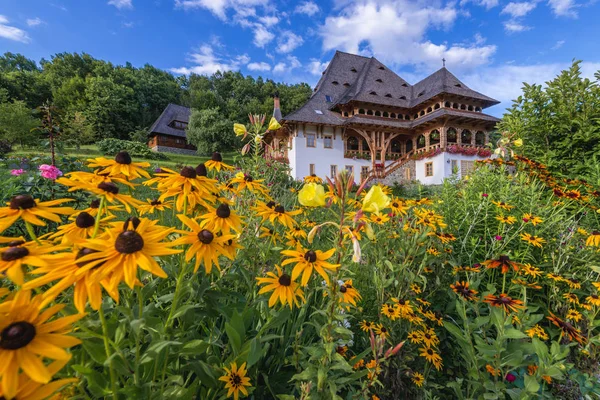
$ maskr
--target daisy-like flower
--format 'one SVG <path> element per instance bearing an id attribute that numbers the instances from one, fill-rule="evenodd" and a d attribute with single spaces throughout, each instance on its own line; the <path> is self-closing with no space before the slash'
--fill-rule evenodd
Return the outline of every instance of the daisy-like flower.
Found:
<path id="1" fill-rule="evenodd" d="M 152 199 L 147 199 L 147 203 L 142 204 L 137 207 L 140 216 L 147 214 L 153 214 L 158 211 L 158 212 L 162 212 L 168 209 L 172 209 L 172 202 L 167 201 L 163 203 L 163 202 L 158 199 L 150 200 Z"/>
<path id="2" fill-rule="evenodd" d="M 405 316 L 410 314 L 413 313 L 413 309 L 410 303 L 410 300 L 400 299 L 396 298 L 392 298 L 392 300 L 396 305 L 399 311 L 401 316 Z"/>
<path id="3" fill-rule="evenodd" d="M 386 214 L 382 214 L 378 212 L 370 215 L 370 220 L 374 223 L 380 225 L 381 225 L 389 221 L 390 219 Z"/>
<path id="4" fill-rule="evenodd" d="M 515 279 L 511 279 L 511 282 L 518 285 L 537 290 L 543 288 L 537 282 L 533 282 L 531 283 L 526 281 L 526 280 L 519 278 Z"/>
<path id="5" fill-rule="evenodd" d="M 46 226 L 45 222 L 40 219 L 41 218 L 55 222 L 61 223 L 61 217 L 58 215 L 70 215 L 76 211 L 70 207 L 56 207 L 62 204 L 72 201 L 71 199 L 63 199 L 41 202 L 29 195 L 19 195 L 12 198 L 10 202 L 6 203 L 8 207 L 0 207 L 0 233 L 1 233 L 20 219 L 31 224 L 39 226 Z"/>
<path id="6" fill-rule="evenodd" d="M 293 219 L 293 217 L 302 213 L 302 210 L 286 211 L 284 207 L 280 204 L 276 204 L 272 209 L 267 218 L 268 218 L 271 223 L 278 222 L 290 229 L 298 223 Z M 263 215 L 263 220 L 265 219 Z"/>
<path id="7" fill-rule="evenodd" d="M 423 348 L 419 348 L 420 353 L 419 355 L 423 357 L 429 362 L 433 364 L 435 368 L 439 371 L 441 369 L 442 365 L 442 359 L 440 355 L 433 349 L 429 347 L 425 347 Z"/>
<path id="8" fill-rule="evenodd" d="M 534 278 L 540 277 L 542 274 L 541 270 L 539 268 L 535 267 L 530 264 L 526 263 L 528 264 L 523 264 L 521 269 L 520 272 L 525 275 L 530 276 Z"/>
<path id="9" fill-rule="evenodd" d="M 389 304 L 383 304 L 381 310 L 382 314 L 386 316 L 392 320 L 393 321 L 399 318 L 400 316 L 400 309 L 397 307 L 393 305 Z"/>
<path id="10" fill-rule="evenodd" d="M 274 229 L 262 226 L 260 229 L 259 238 L 268 238 L 271 242 L 272 244 L 276 244 L 280 239 L 281 241 L 281 235 L 278 234 Z"/>
<path id="11" fill-rule="evenodd" d="M 412 331 L 408 333 L 407 338 L 410 342 L 414 344 L 421 343 L 423 340 L 421 333 L 421 331 Z"/>
<path id="12" fill-rule="evenodd" d="M 581 289 L 581 282 L 578 280 L 574 278 L 565 278 L 564 281 L 571 289 Z"/>
<path id="13" fill-rule="evenodd" d="M 407 215 L 407 211 L 411 208 L 410 207 L 400 200 L 396 198 L 392 198 L 391 202 L 390 203 L 390 207 L 394 215 Z"/>
<path id="14" fill-rule="evenodd" d="M 546 277 L 555 281 L 555 282 L 559 282 L 564 281 L 564 278 L 562 276 L 552 273 L 548 273 L 546 276 Z"/>
<path id="15" fill-rule="evenodd" d="M 569 340 L 575 340 L 580 344 L 584 344 L 587 340 L 581 333 L 581 331 L 568 322 L 561 319 L 555 315 L 550 311 L 550 316 L 546 318 L 551 321 L 554 325 L 560 328 L 563 334 L 567 336 Z"/>
<path id="16" fill-rule="evenodd" d="M 365 320 L 362 320 L 359 325 L 361 330 L 368 332 L 376 326 L 373 322 Z"/>
<path id="17" fill-rule="evenodd" d="M 495 296 L 491 294 L 485 296 L 484 301 L 492 306 L 499 307 L 504 309 L 506 313 L 510 313 L 512 311 L 516 312 L 520 309 L 524 308 L 522 301 L 512 298 L 503 293 L 498 296 Z"/>
<path id="18" fill-rule="evenodd" d="M 235 176 L 229 183 L 237 185 L 237 191 L 242 191 L 246 189 L 252 192 L 258 192 L 264 196 L 268 196 L 268 190 L 262 182 L 264 182 L 264 179 L 260 179 L 256 180 L 250 175 L 239 172 Z"/>
<path id="19" fill-rule="evenodd" d="M 595 306 L 600 306 L 600 296 L 594 294 L 587 297 L 586 300 L 588 303 L 589 304 Z"/>
<path id="20" fill-rule="evenodd" d="M 543 238 L 525 233 L 521 233 L 520 235 L 522 240 L 534 246 L 541 248 L 544 243 L 547 242 Z"/>
<path id="21" fill-rule="evenodd" d="M 92 168 L 101 167 L 100 173 L 105 173 L 112 177 L 123 178 L 129 180 L 133 180 L 141 177 L 150 178 L 150 176 L 145 169 L 150 167 L 149 162 L 144 162 L 134 163 L 129 153 L 125 151 L 121 151 L 116 155 L 114 160 L 110 160 L 103 157 L 92 159 L 88 159 L 88 166 Z"/>
<path id="22" fill-rule="evenodd" d="M 567 301 L 568 303 L 573 304 L 579 304 L 579 299 L 577 295 L 573 293 L 564 293 L 563 296 Z"/>
<path id="23" fill-rule="evenodd" d="M 92 278 L 100 281 L 110 276 L 109 289 L 117 288 L 120 282 L 124 281 L 132 290 L 137 280 L 137 267 L 165 279 L 168 275 L 161 269 L 154 257 L 180 253 L 183 250 L 173 249 L 178 243 L 174 242 L 162 242 L 174 229 L 157 225 L 157 220 L 128 218 L 122 225 L 116 225 L 112 228 L 105 231 L 105 235 L 85 242 L 85 247 L 96 251 L 81 257 L 80 262 L 99 260 L 103 262 L 93 273 Z"/>
<path id="24" fill-rule="evenodd" d="M 377 360 L 374 359 L 372 360 L 366 364 L 366 368 L 370 371 L 369 372 L 367 376 L 369 380 L 372 380 L 378 376 L 382 371 L 380 364 Z"/>
<path id="25" fill-rule="evenodd" d="M 583 315 L 578 311 L 575 309 L 569 309 L 566 315 L 566 317 L 567 319 L 572 321 L 577 322 L 581 321 L 583 319 Z"/>
<path id="26" fill-rule="evenodd" d="M 456 240 L 455 236 L 449 233 L 435 232 L 429 232 L 428 231 L 427 236 L 434 236 L 438 238 L 443 244 L 446 244 Z"/>
<path id="27" fill-rule="evenodd" d="M 425 378 L 424 377 L 421 373 L 417 372 L 413 372 L 411 380 L 417 387 L 422 387 L 424 383 Z"/>
<path id="28" fill-rule="evenodd" d="M 339 287 L 340 303 L 350 304 L 356 306 L 356 302 L 361 299 L 360 293 L 354 288 L 352 279 L 349 279 L 341 284 Z"/>
<path id="29" fill-rule="evenodd" d="M 64 225 L 58 227 L 56 232 L 50 235 L 48 239 L 60 239 L 61 244 L 67 245 L 84 241 L 87 239 L 92 237 L 95 229 L 95 218 L 90 214 L 82 210 L 76 217 L 74 222 Z M 99 227 L 102 229 L 108 224 L 106 223 L 115 217 L 110 216 L 101 219 Z"/>
<path id="30" fill-rule="evenodd" d="M 422 292 L 421 288 L 416 284 L 411 284 L 410 287 L 411 291 L 415 293 L 416 294 L 421 294 Z"/>
<path id="31" fill-rule="evenodd" d="M 482 262 L 482 265 L 489 269 L 494 269 L 500 267 L 503 274 L 507 272 L 512 268 L 514 271 L 518 271 L 521 266 L 521 264 L 510 260 L 509 256 L 503 255 L 494 260 L 489 260 Z"/>
<path id="32" fill-rule="evenodd" d="M 235 238 L 235 235 L 224 235 L 218 236 L 216 232 L 201 226 L 198 222 L 184 215 L 181 214 L 177 216 L 191 231 L 183 231 L 181 237 L 175 242 L 178 244 L 187 244 L 192 245 L 187 249 L 185 257 L 187 263 L 195 256 L 194 274 L 198 269 L 202 261 L 206 274 L 211 274 L 213 264 L 220 271 L 219 256 L 223 255 L 233 260 L 232 256 L 226 252 L 224 248 L 226 242 Z"/>
<path id="33" fill-rule="evenodd" d="M 129 213 L 131 211 L 131 206 L 136 207 L 143 203 L 129 195 L 124 195 L 119 193 L 119 188 L 114 182 L 103 182 L 96 185 L 72 180 L 67 178 L 61 178 L 55 181 L 69 187 L 68 191 L 70 192 L 74 191 L 81 190 L 94 194 L 105 199 L 110 205 L 117 201 L 123 205 Z"/>
<path id="34" fill-rule="evenodd" d="M 496 219 L 502 223 L 511 225 L 515 223 L 516 222 L 516 218 L 512 216 L 509 216 L 499 215 L 494 218 Z"/>
<path id="35" fill-rule="evenodd" d="M 50 254 L 58 249 L 47 242 L 41 242 L 41 244 L 34 242 L 26 242 L 23 240 L 18 239 L 7 243 L 7 247 L 0 248 L 0 273 L 5 273 L 8 278 L 13 282 L 19 285 L 24 284 L 24 277 L 23 266 L 28 265 L 34 267 L 42 267 L 47 266 L 52 263 L 52 260 L 60 256 Z"/>
<path id="36" fill-rule="evenodd" d="M 26 374 L 21 374 L 18 376 L 17 391 L 13 398 L 17 400 L 37 400 L 46 399 L 59 400 L 57 399 L 67 398 L 59 393 L 67 386 L 78 381 L 78 378 L 69 378 L 54 380 L 45 384 L 34 381 Z M 67 364 L 69 360 L 55 360 L 46 367 L 51 376 L 55 375 Z M 0 387 L 0 399 L 12 399 L 5 392 L 4 394 L 2 387 Z"/>
<path id="37" fill-rule="evenodd" d="M 390 335 L 389 331 L 381 324 L 377 324 L 373 329 L 374 333 L 383 339 L 387 339 Z"/>
<path id="38" fill-rule="evenodd" d="M 523 216 L 523 221 L 527 223 L 530 223 L 535 226 L 543 222 L 543 220 L 539 217 L 529 213 L 525 213 Z"/>
<path id="39" fill-rule="evenodd" d="M 259 285 L 267 284 L 259 290 L 258 294 L 273 292 L 269 300 L 269 307 L 273 307 L 279 301 L 284 307 L 287 303 L 291 309 L 294 305 L 299 308 L 300 304 L 299 299 L 304 300 L 304 294 L 298 283 L 293 281 L 290 275 L 282 271 L 280 267 L 275 265 L 277 273 L 271 272 L 266 273 L 268 277 L 260 278 L 256 278 Z"/>
<path id="40" fill-rule="evenodd" d="M 229 368 L 224 367 L 225 373 L 223 376 L 219 377 L 219 380 L 225 382 L 225 388 L 228 389 L 227 397 L 231 397 L 233 394 L 234 400 L 238 400 L 240 392 L 245 396 L 248 396 L 248 391 L 245 387 L 251 387 L 250 378 L 246 376 L 247 374 L 246 365 L 245 361 L 238 369 L 236 362 L 232 362 Z"/>
<path id="41" fill-rule="evenodd" d="M 493 201 L 491 202 L 499 208 L 509 211 L 513 208 L 515 207 L 502 201 L 498 202 L 497 201 Z"/>
<path id="42" fill-rule="evenodd" d="M 335 253 L 335 249 L 331 249 L 325 252 L 318 250 L 315 251 L 306 249 L 299 245 L 296 250 L 285 250 L 281 251 L 281 254 L 290 257 L 282 262 L 282 266 L 295 263 L 292 273 L 292 280 L 296 280 L 296 278 L 302 274 L 301 283 L 302 286 L 306 286 L 314 269 L 329 285 L 329 277 L 326 271 L 334 271 L 339 268 L 340 264 L 333 264 L 327 261 Z"/>
<path id="43" fill-rule="evenodd" d="M 45 384 L 51 380 L 52 373 L 42 360 L 45 358 L 60 360 L 69 360 L 71 356 L 64 349 L 80 344 L 80 340 L 67 335 L 72 324 L 84 316 L 80 314 L 51 319 L 66 305 L 56 305 L 44 311 L 40 305 L 42 300 L 40 295 L 32 298 L 30 291 L 22 290 L 17 292 L 13 299 L 0 304 L 0 358 L 2 362 L 0 366 L 0 373 L 3 396 L 9 399 L 15 397 L 18 391 L 18 375 L 21 370 L 33 381 Z"/>
<path id="44" fill-rule="evenodd" d="M 78 210 L 81 212 L 85 212 L 89 214 L 95 218 L 99 212 L 100 200 L 98 199 L 94 199 L 89 204 L 88 208 L 82 210 Z M 115 216 L 111 213 L 114 211 L 122 211 L 122 207 L 118 205 L 105 205 L 103 208 L 103 215 L 108 216 Z M 73 219 L 72 214 L 68 219 Z"/>
<path id="45" fill-rule="evenodd" d="M 590 235 L 586 240 L 586 246 L 596 247 L 600 246 L 600 231 L 592 231 Z"/>
<path id="46" fill-rule="evenodd" d="M 476 296 L 478 292 L 474 290 L 469 288 L 469 282 L 464 281 L 462 282 L 456 281 L 456 283 L 450 285 L 453 291 L 464 299 L 470 301 L 477 300 Z"/>
<path id="47" fill-rule="evenodd" d="M 211 160 L 208 161 L 204 163 L 207 169 L 211 170 L 215 170 L 220 173 L 221 169 L 226 170 L 232 170 L 236 169 L 234 167 L 223 162 L 223 160 L 222 155 L 218 152 L 214 152 L 212 155 Z"/>
<path id="48" fill-rule="evenodd" d="M 298 226 L 296 226 L 292 228 L 290 232 L 288 232 L 292 237 L 299 238 L 307 238 L 307 234 L 305 230 Z"/>
<path id="49" fill-rule="evenodd" d="M 196 204 L 201 204 L 205 206 L 208 204 L 204 199 L 211 199 L 212 193 L 217 192 L 217 181 L 198 174 L 198 170 L 203 173 L 202 168 L 194 168 L 187 166 L 182 168 L 179 173 L 166 168 L 162 168 L 160 173 L 156 173 L 156 177 L 142 183 L 149 186 L 156 184 L 156 189 L 162 193 L 158 200 L 163 201 L 172 197 L 176 198 L 175 204 L 178 211 L 183 211 L 186 201 L 189 209 L 195 208 Z"/>
<path id="50" fill-rule="evenodd" d="M 323 179 L 314 174 L 310 174 L 312 175 L 305 176 L 304 179 L 304 183 L 312 183 L 321 184 L 323 183 Z"/>
<path id="51" fill-rule="evenodd" d="M 426 347 L 430 347 L 438 345 L 440 341 L 435 332 L 432 328 L 424 330 L 420 333 L 422 340 Z"/>
<path id="52" fill-rule="evenodd" d="M 222 203 L 216 208 L 209 210 L 209 212 L 200 216 L 201 221 L 200 226 L 213 232 L 220 233 L 229 234 L 232 230 L 239 233 L 242 229 L 242 221 L 236 212 L 232 211 L 228 204 Z"/>
<path id="53" fill-rule="evenodd" d="M 426 251 L 426 253 L 435 256 L 437 256 L 441 254 L 440 251 L 433 247 L 429 247 Z"/>
<path id="54" fill-rule="evenodd" d="M 549 336 L 539 324 L 537 324 L 531 328 L 526 330 L 525 332 L 528 336 L 532 338 L 534 337 L 538 337 L 543 340 L 548 340 Z"/>

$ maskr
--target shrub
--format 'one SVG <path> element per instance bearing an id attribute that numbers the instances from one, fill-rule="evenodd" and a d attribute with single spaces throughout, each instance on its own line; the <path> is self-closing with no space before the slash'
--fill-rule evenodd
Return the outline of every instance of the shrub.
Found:
<path id="1" fill-rule="evenodd" d="M 107 138 L 98 142 L 98 147 L 101 152 L 106 155 L 113 155 L 121 151 L 126 151 L 133 156 L 142 157 L 147 159 L 162 160 L 169 159 L 166 155 L 152 151 L 144 144 L 139 142 L 129 141 L 111 138 Z"/>

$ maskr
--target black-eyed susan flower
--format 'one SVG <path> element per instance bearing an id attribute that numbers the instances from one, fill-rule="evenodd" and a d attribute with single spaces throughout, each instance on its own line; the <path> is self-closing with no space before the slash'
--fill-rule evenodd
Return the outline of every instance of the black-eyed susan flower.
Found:
<path id="1" fill-rule="evenodd" d="M 417 372 L 413 372 L 411 380 L 417 387 L 422 387 L 424 383 L 425 379 L 423 375 L 421 373 Z"/>
<path id="2" fill-rule="evenodd" d="M 387 214 L 382 214 L 378 212 L 370 215 L 370 221 L 378 225 L 380 225 L 384 224 L 390 220 L 389 216 L 385 215 Z"/>
<path id="3" fill-rule="evenodd" d="M 153 199 L 147 199 L 147 202 L 142 204 L 137 207 L 140 216 L 148 214 L 153 214 L 157 212 L 162 212 L 168 209 L 172 209 L 172 202 L 168 201 L 163 202 L 158 199 L 151 200 Z"/>
<path id="4" fill-rule="evenodd" d="M 222 170 L 220 169 L 227 170 L 232 170 L 236 169 L 234 167 L 223 162 L 223 160 L 222 155 L 218 152 L 214 152 L 212 155 L 211 160 L 208 161 L 204 163 L 207 169 L 211 170 L 215 170 L 219 172 Z"/>
<path id="5" fill-rule="evenodd" d="M 413 310 L 410 300 L 394 298 L 392 298 L 392 300 L 395 304 L 395 305 L 398 309 L 401 316 L 405 316 L 410 314 L 414 311 Z"/>
<path id="6" fill-rule="evenodd" d="M 237 234 L 234 238 L 231 238 L 223 243 L 223 255 L 230 259 L 231 260 L 235 259 L 236 256 L 239 249 L 243 249 L 244 248 L 239 242 L 239 236 L 241 235 Z"/>
<path id="7" fill-rule="evenodd" d="M 273 223 L 276 221 L 280 223 L 284 226 L 290 229 L 298 223 L 293 219 L 293 217 L 302 213 L 302 210 L 286 211 L 283 205 L 277 203 L 272 209 L 267 218 L 268 218 L 271 223 Z"/>
<path id="8" fill-rule="evenodd" d="M 545 331 L 538 323 L 531 328 L 526 330 L 525 332 L 529 337 L 534 338 L 532 337 L 537 337 L 543 340 L 548 340 L 549 338 L 548 334 Z"/>
<path id="9" fill-rule="evenodd" d="M 249 395 L 246 387 L 251 387 L 250 378 L 246 376 L 247 374 L 246 365 L 245 361 L 238 369 L 236 361 L 230 364 L 230 368 L 224 367 L 225 373 L 223 376 L 219 377 L 219 380 L 225 382 L 225 387 L 228 391 L 227 396 L 230 397 L 233 395 L 234 399 L 238 400 L 240 392 L 245 396 Z"/>
<path id="10" fill-rule="evenodd" d="M 61 244 L 70 244 L 79 243 L 87 239 L 92 237 L 95 231 L 95 226 L 96 220 L 92 215 L 84 211 L 78 213 L 74 221 L 68 224 L 62 225 L 58 227 L 56 232 L 50 235 L 48 238 L 54 240 L 60 239 Z M 99 228 L 102 229 L 107 226 L 107 222 L 114 218 L 114 216 L 108 216 L 99 220 Z"/>
<path id="11" fill-rule="evenodd" d="M 34 267 L 42 267 L 50 265 L 53 259 L 61 256 L 50 254 L 58 249 L 49 242 L 27 242 L 18 239 L 7 243 L 6 247 L 0 249 L 0 273 L 4 273 L 10 280 L 19 285 L 24 284 L 24 276 L 23 267 L 26 265 Z"/>
<path id="12" fill-rule="evenodd" d="M 553 273 L 549 273 L 545 275 L 547 276 L 546 277 L 556 282 L 560 282 L 564 281 L 564 278 L 561 276 Z"/>
<path id="13" fill-rule="evenodd" d="M 394 305 L 390 304 L 386 304 L 382 305 L 381 310 L 382 314 L 386 316 L 392 320 L 393 321 L 399 318 L 400 316 L 400 312 L 399 308 Z"/>
<path id="14" fill-rule="evenodd" d="M 359 325 L 361 330 L 368 332 L 376 326 L 373 322 L 365 320 L 362 320 Z"/>
<path id="15" fill-rule="evenodd" d="M 490 294 L 486 296 L 483 301 L 495 307 L 499 307 L 504 309 L 506 313 L 510 313 L 512 311 L 516 312 L 520 309 L 524 308 L 522 301 L 512 298 L 503 293 L 497 296 Z"/>
<path id="16" fill-rule="evenodd" d="M 201 226 L 198 222 L 182 214 L 177 216 L 185 225 L 191 231 L 182 231 L 182 236 L 175 242 L 178 244 L 186 244 L 190 245 L 185 254 L 186 263 L 195 258 L 194 273 L 197 272 L 201 262 L 203 264 L 206 274 L 211 273 L 214 264 L 220 271 L 219 256 L 223 255 L 233 260 L 230 254 L 226 253 L 224 246 L 226 242 L 235 238 L 235 235 L 223 235 L 219 236 L 216 231 L 213 231 Z"/>
<path id="17" fill-rule="evenodd" d="M 162 168 L 160 173 L 156 173 L 156 177 L 142 183 L 148 186 L 156 184 L 156 189 L 162 193 L 158 200 L 163 201 L 172 197 L 176 198 L 175 204 L 178 211 L 183 211 L 185 204 L 190 209 L 194 208 L 197 203 L 205 206 L 209 203 L 205 199 L 210 199 L 213 193 L 217 191 L 216 185 L 217 181 L 198 175 L 196 169 L 188 166 L 182 168 L 180 172 L 176 172 L 166 168 Z"/>
<path id="18" fill-rule="evenodd" d="M 45 384 L 34 381 L 28 375 L 23 373 L 18 376 L 17 392 L 13 398 L 17 400 L 32 400 L 49 399 L 56 400 L 66 398 L 61 391 L 66 387 L 73 383 L 77 382 L 78 378 L 66 378 L 53 380 Z M 55 375 L 67 364 L 69 360 L 56 360 L 49 364 L 47 367 L 48 372 L 53 376 Z M 0 399 L 12 399 L 5 393 L 0 385 Z"/>
<path id="19" fill-rule="evenodd" d="M 464 299 L 470 301 L 477 300 L 476 296 L 478 292 L 474 290 L 469 288 L 469 282 L 463 281 L 462 282 L 456 281 L 455 283 L 450 285 L 453 291 Z"/>
<path id="20" fill-rule="evenodd" d="M 129 195 L 120 194 L 120 189 L 114 182 L 103 182 L 96 185 L 85 182 L 74 181 L 67 178 L 61 178 L 57 180 L 57 182 L 66 186 L 69 186 L 68 192 L 82 190 L 96 195 L 102 198 L 104 198 L 107 203 L 112 204 L 117 201 L 123 205 L 129 213 L 131 211 L 131 206 L 136 207 L 143 203 Z"/>
<path id="21" fill-rule="evenodd" d="M 326 271 L 334 271 L 338 269 L 340 265 L 338 264 L 333 264 L 327 261 L 335 253 L 335 249 L 331 249 L 325 252 L 318 250 L 310 250 L 306 249 L 299 245 L 296 250 L 284 250 L 280 253 L 291 258 L 282 261 L 282 265 L 295 264 L 292 273 L 292 279 L 295 280 L 298 276 L 302 275 L 301 282 L 301 286 L 306 286 L 314 269 L 329 285 L 329 277 Z"/>
<path id="22" fill-rule="evenodd" d="M 515 207 L 502 201 L 493 201 L 491 202 L 499 208 L 509 211 L 513 208 Z"/>
<path id="23" fill-rule="evenodd" d="M 278 301 L 284 306 L 287 304 L 291 309 L 294 305 L 299 308 L 300 304 L 299 299 L 304 300 L 304 294 L 298 283 L 292 280 L 291 276 L 284 272 L 280 267 L 276 265 L 276 272 L 268 272 L 266 277 L 260 278 L 256 278 L 259 285 L 265 285 L 259 290 L 258 294 L 273 292 L 269 300 L 269 307 L 273 307 Z"/>
<path id="24" fill-rule="evenodd" d="M 259 238 L 268 238 L 271 242 L 272 244 L 276 244 L 277 242 L 281 240 L 281 235 L 274 230 L 274 229 L 262 226 L 261 228 L 260 226 Z"/>
<path id="25" fill-rule="evenodd" d="M 352 278 L 343 282 L 342 282 L 339 288 L 340 303 L 350 304 L 356 306 L 356 302 L 362 298 L 360 294 L 353 285 Z"/>
<path id="26" fill-rule="evenodd" d="M 18 391 L 18 375 L 21 370 L 35 382 L 46 384 L 52 379 L 52 373 L 43 361 L 43 358 L 57 360 L 69 360 L 71 356 L 64 349 L 80 344 L 80 340 L 66 334 L 71 331 L 71 325 L 84 316 L 80 314 L 57 318 L 53 318 L 65 305 L 56 305 L 44 311 L 40 305 L 42 296 L 32 297 L 30 291 L 22 290 L 17 292 L 12 300 L 8 300 L 0 304 L 0 358 L 0 373 L 3 395 L 7 398 L 14 398 Z"/>
<path id="27" fill-rule="evenodd" d="M 290 236 L 297 238 L 307 238 L 307 234 L 305 230 L 299 226 L 294 226 L 288 233 Z"/>
<path id="28" fill-rule="evenodd" d="M 374 333 L 384 340 L 387 339 L 390 335 L 390 333 L 386 327 L 385 327 L 381 324 L 377 324 L 373 329 Z"/>
<path id="29" fill-rule="evenodd" d="M 570 309 L 567 311 L 566 318 L 567 319 L 576 322 L 578 322 L 582 320 L 583 319 L 583 315 L 578 311 L 575 309 Z"/>
<path id="30" fill-rule="evenodd" d="M 522 240 L 534 246 L 541 248 L 544 243 L 547 242 L 543 238 L 533 235 L 525 233 L 521 233 L 520 235 Z"/>
<path id="31" fill-rule="evenodd" d="M 440 370 L 442 366 L 442 359 L 440 355 L 433 349 L 429 347 L 422 347 L 424 348 L 419 348 L 420 353 L 419 355 L 425 358 L 428 362 L 432 363 L 437 370 Z"/>
<path id="32" fill-rule="evenodd" d="M 527 282 L 526 280 L 519 278 L 515 278 L 517 279 L 511 279 L 511 282 L 518 285 L 529 288 L 533 289 L 538 290 L 542 288 L 543 287 L 536 282 Z"/>
<path id="33" fill-rule="evenodd" d="M 133 180 L 141 177 L 150 178 L 150 176 L 145 169 L 150 167 L 149 162 L 142 162 L 134 163 L 129 153 L 124 151 L 117 153 L 114 160 L 107 159 L 103 157 L 92 159 L 87 159 L 89 168 L 100 168 L 100 174 L 107 174 L 111 177 L 122 178 L 129 180 Z"/>
<path id="34" fill-rule="evenodd" d="M 587 340 L 581 333 L 581 331 L 568 322 L 561 319 L 555 315 L 550 311 L 550 316 L 546 318 L 549 320 L 562 331 L 563 334 L 567 336 L 569 340 L 574 340 L 581 344 L 585 343 Z"/>
<path id="35" fill-rule="evenodd" d="M 597 294 L 592 294 L 586 298 L 587 303 L 594 306 L 600 306 L 600 296 L 596 295 Z"/>
<path id="36" fill-rule="evenodd" d="M 72 201 L 71 199 L 63 199 L 41 202 L 29 195 L 19 195 L 12 198 L 10 202 L 6 203 L 8 207 L 0 207 L 0 234 L 9 227 L 13 225 L 17 220 L 21 219 L 28 223 L 38 226 L 46 226 L 45 222 L 41 218 L 55 222 L 60 223 L 61 219 L 60 215 L 70 215 L 76 211 L 70 207 L 56 207 L 62 204 Z"/>
<path id="37" fill-rule="evenodd" d="M 408 333 L 407 338 L 411 343 L 415 344 L 420 343 L 422 342 L 422 338 L 421 331 L 412 331 Z"/>
<path id="38" fill-rule="evenodd" d="M 502 223 L 511 225 L 515 223 L 516 222 L 516 218 L 512 216 L 509 216 L 499 215 L 494 218 L 496 219 Z"/>
<path id="39" fill-rule="evenodd" d="M 596 247 L 600 246 L 600 231 L 592 231 L 590 235 L 586 240 L 586 246 L 595 247 Z"/>
<path id="40" fill-rule="evenodd" d="M 564 299 L 566 299 L 568 303 L 573 304 L 579 304 L 579 299 L 577 295 L 573 293 L 564 293 L 563 296 Z"/>
<path id="41" fill-rule="evenodd" d="M 530 264 L 526 263 L 527 264 L 523 264 L 521 270 L 520 269 L 521 274 L 523 274 L 527 276 L 531 276 L 532 278 L 536 278 L 541 276 L 542 274 L 541 270 L 539 268 L 535 267 Z"/>
<path id="42" fill-rule="evenodd" d="M 85 247 L 97 251 L 81 257 L 80 262 L 99 260 L 104 262 L 93 272 L 93 279 L 102 280 L 109 277 L 110 281 L 109 288 L 118 288 L 119 282 L 124 281 L 132 290 L 137 279 L 137 270 L 138 266 L 142 269 L 162 278 L 168 277 L 154 258 L 155 257 L 180 253 L 182 251 L 171 247 L 177 246 L 177 242 L 162 242 L 174 229 L 157 225 L 157 221 L 144 218 L 140 219 L 135 217 L 127 219 L 123 224 L 117 224 L 112 228 L 105 231 L 105 235 L 85 242 Z"/>
<path id="43" fill-rule="evenodd" d="M 312 175 L 305 176 L 303 180 L 304 180 L 304 183 L 309 183 L 322 184 L 323 182 L 322 178 L 318 177 L 316 174 L 310 174 Z"/>
<path id="44" fill-rule="evenodd" d="M 239 172 L 231 179 L 230 183 L 236 186 L 237 191 L 240 192 L 244 190 L 248 190 L 252 192 L 256 192 L 261 194 L 264 196 L 268 196 L 268 191 L 267 187 L 263 185 L 264 179 L 255 179 L 250 175 Z"/>
<path id="45" fill-rule="evenodd" d="M 435 331 L 431 328 L 430 328 L 420 332 L 420 333 L 422 340 L 426 347 L 432 347 L 437 345 L 441 342 L 435 333 Z"/>
<path id="46" fill-rule="evenodd" d="M 523 221 L 526 223 L 530 223 L 535 226 L 543 222 L 543 219 L 530 213 L 525 213 L 523 216 Z"/>
<path id="47" fill-rule="evenodd" d="M 392 198 L 389 205 L 394 215 L 407 215 L 407 211 L 411 208 L 399 199 L 395 198 Z"/>
<path id="48" fill-rule="evenodd" d="M 217 208 L 211 209 L 207 213 L 200 215 L 200 226 L 213 232 L 220 233 L 229 234 L 232 230 L 239 233 L 242 229 L 242 221 L 240 216 L 236 212 L 232 210 L 228 204 L 222 203 Z"/>
<path id="49" fill-rule="evenodd" d="M 503 274 L 507 272 L 512 268 L 515 272 L 519 270 L 521 264 L 510 260 L 509 256 L 503 255 L 495 259 L 489 260 L 482 262 L 482 265 L 489 269 L 494 269 L 500 267 Z"/>

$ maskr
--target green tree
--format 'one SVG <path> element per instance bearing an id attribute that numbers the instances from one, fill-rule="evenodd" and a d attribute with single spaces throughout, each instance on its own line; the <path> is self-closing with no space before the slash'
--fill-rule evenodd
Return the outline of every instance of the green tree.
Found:
<path id="1" fill-rule="evenodd" d="M 208 155 L 215 151 L 226 151 L 232 149 L 237 143 L 236 137 L 232 129 L 233 123 L 228 119 L 223 117 L 222 112 L 217 108 L 211 108 L 200 110 L 193 110 L 190 119 L 188 127 L 186 131 L 188 143 L 195 145 L 200 155 Z"/>
<path id="2" fill-rule="evenodd" d="M 79 111 L 75 111 L 74 113 L 65 115 L 62 119 L 62 130 L 59 139 L 64 143 L 68 145 L 75 146 L 78 150 L 81 145 L 92 143 L 95 140 L 93 127 L 88 123 L 87 119 L 83 113 Z"/>
<path id="3" fill-rule="evenodd" d="M 0 91 L 0 140 L 4 141 L 11 145 L 19 144 L 22 146 L 31 145 L 36 142 L 37 135 L 31 131 L 39 125 L 39 119 L 34 117 L 31 109 L 24 102 L 19 100 L 7 101 L 6 91 Z"/>
<path id="4" fill-rule="evenodd" d="M 588 177 L 595 167 L 591 161 L 600 154 L 600 89 L 598 85 L 600 73 L 596 73 L 596 80 L 584 79 L 581 74 L 580 61 L 575 61 L 568 70 L 563 71 L 554 79 L 547 82 L 545 86 L 524 84 L 523 94 L 516 99 L 498 126 L 499 130 L 514 132 L 524 140 L 522 153 L 526 156 L 546 164 L 550 171 L 566 175 Z"/>

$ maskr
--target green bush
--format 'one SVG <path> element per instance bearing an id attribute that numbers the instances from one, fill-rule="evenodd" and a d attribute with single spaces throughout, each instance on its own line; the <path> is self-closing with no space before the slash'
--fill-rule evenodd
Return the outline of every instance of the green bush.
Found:
<path id="1" fill-rule="evenodd" d="M 164 155 L 153 151 L 144 144 L 137 142 L 108 138 L 109 139 L 104 139 L 98 142 L 98 148 L 103 154 L 110 155 L 114 155 L 121 151 L 127 151 L 130 155 L 149 159 L 164 160 L 169 159 Z"/>

